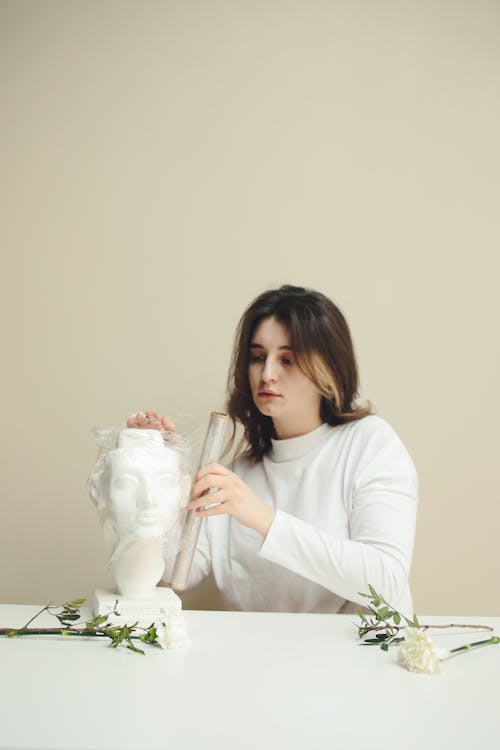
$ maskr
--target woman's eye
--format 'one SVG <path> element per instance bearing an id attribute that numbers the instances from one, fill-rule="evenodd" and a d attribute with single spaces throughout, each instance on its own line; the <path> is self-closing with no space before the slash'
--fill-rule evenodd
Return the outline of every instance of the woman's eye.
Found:
<path id="1" fill-rule="evenodd" d="M 284 358 L 283 357 L 282 362 L 285 366 L 289 366 L 294 364 L 293 360 L 289 358 Z"/>
<path id="2" fill-rule="evenodd" d="M 250 357 L 250 363 L 263 362 L 265 361 L 265 355 L 261 354 L 260 355 L 256 354 L 251 354 Z"/>

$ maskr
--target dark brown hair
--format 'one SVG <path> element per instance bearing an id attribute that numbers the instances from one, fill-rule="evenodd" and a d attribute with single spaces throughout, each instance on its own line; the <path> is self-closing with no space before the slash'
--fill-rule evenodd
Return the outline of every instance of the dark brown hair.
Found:
<path id="1" fill-rule="evenodd" d="M 254 404 L 248 378 L 250 343 L 255 330 L 262 320 L 273 317 L 286 327 L 298 366 L 302 371 L 318 388 L 321 394 L 320 416 L 323 421 L 333 426 L 360 419 L 371 413 L 371 406 L 356 406 L 355 401 L 358 394 L 358 370 L 350 332 L 344 316 L 335 304 L 323 294 L 312 290 L 288 285 L 284 285 L 277 289 L 264 292 L 253 301 L 244 313 L 237 328 L 232 362 L 228 380 L 228 395 L 227 410 L 236 429 L 236 422 L 240 422 L 245 430 L 240 450 L 240 456 L 258 461 L 272 449 L 271 439 L 276 437 L 272 419 L 262 414 Z"/>

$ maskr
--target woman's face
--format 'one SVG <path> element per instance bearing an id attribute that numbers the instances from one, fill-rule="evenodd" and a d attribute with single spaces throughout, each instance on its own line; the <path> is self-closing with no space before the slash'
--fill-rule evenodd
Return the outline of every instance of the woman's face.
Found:
<path id="1" fill-rule="evenodd" d="M 310 432 L 321 424 L 320 411 L 321 394 L 315 384 L 299 369 L 291 346 L 288 332 L 285 326 L 273 317 L 263 319 L 256 329 L 250 341 L 249 364 L 249 382 L 254 403 L 261 413 L 272 418 L 277 435 L 279 439 L 294 437 Z"/>

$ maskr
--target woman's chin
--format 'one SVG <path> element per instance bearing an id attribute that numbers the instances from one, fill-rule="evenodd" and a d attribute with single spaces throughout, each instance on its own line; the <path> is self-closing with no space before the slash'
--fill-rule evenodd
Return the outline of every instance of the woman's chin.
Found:
<path id="1" fill-rule="evenodd" d="M 260 402 L 262 401 L 256 403 L 257 408 L 260 412 L 262 414 L 266 416 L 272 417 L 276 415 L 279 411 L 276 407 L 278 406 L 271 402 Z"/>

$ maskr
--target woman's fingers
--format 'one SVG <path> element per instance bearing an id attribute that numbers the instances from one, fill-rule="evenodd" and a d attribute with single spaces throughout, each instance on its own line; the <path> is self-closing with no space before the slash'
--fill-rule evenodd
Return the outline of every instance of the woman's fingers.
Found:
<path id="1" fill-rule="evenodd" d="M 227 514 L 226 503 L 218 503 L 213 505 L 209 504 L 200 508 L 195 510 L 196 515 L 201 517 Z"/>
<path id="2" fill-rule="evenodd" d="M 224 503 L 226 496 L 223 490 L 216 490 L 215 488 L 211 488 L 211 490 L 190 501 L 187 505 L 188 510 L 196 510 L 194 511 L 204 510 L 209 506 L 216 505 L 218 506 Z"/>
<path id="3" fill-rule="evenodd" d="M 136 416 L 137 427 L 144 429 L 154 429 L 154 424 L 149 416 L 147 416 L 145 412 L 139 412 Z"/>
<path id="4" fill-rule="evenodd" d="M 228 469 L 222 465 L 214 462 L 212 462 L 204 466 L 198 473 L 196 477 L 196 481 L 197 481 L 209 475 L 222 476 L 236 476 Z"/>
<path id="5" fill-rule="evenodd" d="M 174 432 L 176 428 L 174 423 L 166 418 L 160 415 L 157 410 L 149 409 L 148 410 L 139 412 L 129 417 L 126 423 L 128 428 L 155 429 Z"/>
<path id="6" fill-rule="evenodd" d="M 216 475 L 211 475 L 209 474 L 202 477 L 195 482 L 193 486 L 191 495 L 193 500 L 196 500 L 212 489 L 220 489 L 220 477 Z"/>
<path id="7" fill-rule="evenodd" d="M 166 431 L 174 432 L 176 431 L 176 427 L 175 423 L 169 420 L 165 417 L 161 417 L 161 429 L 165 430 Z"/>
<path id="8" fill-rule="evenodd" d="M 265 537 L 273 521 L 276 511 L 269 505 L 253 493 L 247 485 L 234 473 L 219 464 L 212 463 L 203 468 L 198 474 L 192 492 L 192 499 L 187 505 L 188 509 L 194 511 L 199 517 L 225 514 L 229 514 L 242 524 L 255 530 Z"/>
<path id="9" fill-rule="evenodd" d="M 211 489 L 220 489 L 224 487 L 230 487 L 231 483 L 237 477 L 231 471 L 220 465 L 215 463 L 211 463 L 201 469 L 198 473 L 192 489 L 192 498 L 196 499 Z"/>
<path id="10" fill-rule="evenodd" d="M 147 423 L 146 422 L 146 417 L 144 412 L 139 412 L 132 415 L 128 418 L 126 423 L 128 428 L 138 428 L 145 427 Z"/>
<path id="11" fill-rule="evenodd" d="M 192 489 L 191 498 L 191 502 L 186 507 L 191 510 L 199 510 L 213 504 L 223 504 L 226 500 L 231 488 L 233 473 L 228 470 L 224 467 L 218 464 L 212 463 L 203 468 L 198 474 Z"/>

